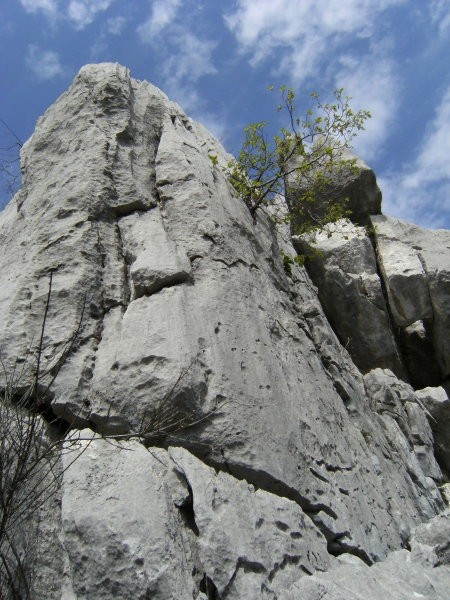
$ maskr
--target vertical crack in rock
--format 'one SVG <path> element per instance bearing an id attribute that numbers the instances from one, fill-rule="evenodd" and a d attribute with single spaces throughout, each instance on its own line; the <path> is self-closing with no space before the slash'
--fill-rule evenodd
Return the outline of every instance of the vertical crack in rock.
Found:
<path id="1" fill-rule="evenodd" d="M 374 251 L 376 269 L 382 293 L 384 298 L 389 326 L 396 344 L 397 352 L 404 373 L 396 374 L 399 376 L 405 381 L 409 383 L 410 379 L 410 374 L 402 352 L 402 343 L 399 328 L 395 326 L 395 321 L 393 315 L 386 283 L 383 272 L 379 250 L 377 242 L 376 235 L 373 234 L 368 236 Z"/>
<path id="2" fill-rule="evenodd" d="M 175 505 L 179 510 L 184 523 L 194 534 L 197 538 L 199 535 L 199 529 L 195 519 L 194 502 L 193 491 L 190 482 L 185 474 L 177 464 L 176 475 L 180 478 L 187 487 L 188 493 L 185 497 L 175 502 Z"/>
<path id="3" fill-rule="evenodd" d="M 450 265 L 447 250 L 450 246 L 448 233 L 444 230 L 428 231 L 415 225 L 387 216 L 372 217 L 378 265 L 387 294 L 390 313 L 397 327 L 396 331 L 398 342 L 411 382 L 416 389 L 440 385 L 450 371 L 449 335 L 450 327 L 448 297 Z"/>
<path id="4" fill-rule="evenodd" d="M 132 293 L 130 270 L 129 260 L 124 247 L 124 243 L 119 223 L 117 221 L 115 224 L 115 229 L 118 246 L 118 253 L 123 265 L 123 293 L 124 309 L 126 310 L 130 302 Z"/>

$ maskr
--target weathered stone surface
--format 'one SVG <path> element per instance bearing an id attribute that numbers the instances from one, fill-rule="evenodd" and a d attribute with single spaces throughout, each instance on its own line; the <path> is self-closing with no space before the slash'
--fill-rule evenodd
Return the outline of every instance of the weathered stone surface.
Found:
<path id="1" fill-rule="evenodd" d="M 371 219 L 375 232 L 377 251 L 389 299 L 391 311 L 397 325 L 403 327 L 419 320 L 429 324 L 436 359 L 440 367 L 443 378 L 450 376 L 450 232 L 446 230 L 427 230 L 401 220 L 379 215 Z"/>
<path id="2" fill-rule="evenodd" d="M 47 384 L 60 357 L 61 368 L 47 397 L 55 413 L 73 426 L 115 436 L 135 432 L 151 446 L 160 445 L 150 453 L 133 441 L 128 452 L 102 439 L 92 442 L 66 475 L 62 491 L 63 539 L 67 560 L 65 598 L 127 597 L 184 598 L 227 597 L 272 598 L 264 585 L 281 598 L 298 575 L 327 567 L 329 555 L 354 554 L 369 563 L 407 545 L 411 529 L 443 509 L 426 421 L 414 399 L 401 404 L 400 418 L 375 408 L 374 397 L 325 317 L 315 289 L 305 270 L 293 264 L 289 275 L 283 268 L 280 245 L 294 255 L 286 240 L 279 241 L 272 221 L 263 210 L 255 220 L 207 155 L 213 152 L 222 163 L 227 155 L 216 140 L 149 83 L 132 80 L 124 67 L 107 64 L 83 67 L 70 89 L 45 114 L 23 152 L 25 173 L 23 189 L 0 217 L 0 312 L 0 335 L 5 366 L 35 350 L 40 336 L 51 270 L 53 285 L 45 330 L 41 372 Z M 368 293 L 376 304 L 380 292 L 367 276 Z M 227 530 L 236 519 L 242 532 L 241 542 Z M 33 376 L 32 357 L 23 370 L 23 379 Z M 161 424 L 157 433 L 147 426 L 157 418 Z M 252 517 L 244 529 L 241 508 Z M 363 261 L 356 249 L 347 262 Z M 184 446 L 187 450 L 165 450 L 169 445 Z M 224 508 L 214 511 L 214 497 Z"/>
<path id="3" fill-rule="evenodd" d="M 414 531 L 410 543 L 412 551 L 402 550 L 391 553 L 386 560 L 369 567 L 355 557 L 342 557 L 337 560 L 329 572 L 302 579 L 293 584 L 287 594 L 282 597 L 288 600 L 361 600 L 385 600 L 389 599 L 408 600 L 415 598 L 423 598 L 427 600 L 445 600 L 448 596 L 448 583 L 450 575 L 449 559 L 450 539 L 450 513 L 448 511 L 426 523 L 421 525 Z"/>
<path id="4" fill-rule="evenodd" d="M 404 459 L 406 464 L 410 464 L 413 470 L 413 465 L 416 460 L 421 464 L 422 471 L 425 477 L 440 481 L 442 477 L 441 471 L 434 457 L 433 436 L 424 411 L 424 405 L 419 395 L 407 384 L 399 380 L 388 370 L 376 369 L 364 376 L 364 383 L 368 394 L 371 399 L 374 410 L 382 416 L 384 420 L 392 425 L 394 420 L 398 427 L 404 434 L 408 443 L 404 447 L 405 454 Z M 424 480 L 423 485 L 428 486 L 431 482 Z"/>
<path id="5" fill-rule="evenodd" d="M 350 600 L 411 600 L 416 597 L 428 600 L 446 600 L 448 596 L 448 585 L 450 574 L 450 569 L 446 566 L 434 568 L 426 567 L 411 561 L 411 554 L 404 549 L 393 553 L 384 561 L 369 567 L 354 557 L 350 564 L 343 564 L 324 574 L 316 575 L 300 580 L 283 596 L 283 600 Z"/>
<path id="6" fill-rule="evenodd" d="M 140 443 L 131 441 L 120 444 L 92 438 L 92 432 L 85 430 L 80 436 L 86 440 L 79 443 L 79 449 L 64 455 L 65 471 L 62 500 L 62 545 L 68 557 L 66 568 L 68 576 L 63 598 L 116 598 L 192 599 L 195 588 L 191 575 L 194 564 L 190 550 L 191 540 L 196 535 L 183 524 L 182 516 L 174 503 L 189 494 L 186 484 L 176 477 L 166 451 L 155 449 L 148 451 Z M 69 465 L 75 459 L 74 452 L 79 452 L 76 461 Z"/>
<path id="7" fill-rule="evenodd" d="M 412 538 L 411 545 L 412 558 L 415 562 L 419 562 L 425 566 L 436 567 L 442 565 L 446 565 L 450 568 L 450 509 L 424 524 L 417 527 Z"/>
<path id="8" fill-rule="evenodd" d="M 313 572 L 326 570 L 330 562 L 326 540 L 316 527 L 310 517 L 306 516 L 297 504 L 291 501 L 258 489 L 244 481 L 238 481 L 227 473 L 217 473 L 203 464 L 185 450 L 174 448 L 169 450 L 169 454 L 177 469 L 185 478 L 192 493 L 195 522 L 198 529 L 198 556 L 205 572 L 214 585 L 220 597 L 237 599 L 244 598 L 256 598 L 263 594 L 277 596 L 299 577 Z"/>
<path id="9" fill-rule="evenodd" d="M 78 448 L 64 457 L 65 471 L 62 501 L 62 551 L 68 555 L 66 570 L 70 575 L 64 597 L 87 598 L 160 598 L 165 600 L 198 597 L 201 592 L 216 590 L 221 598 L 257 598 L 263 589 L 276 595 L 306 573 L 325 570 L 330 562 L 325 539 L 296 503 L 255 488 L 224 473 L 217 473 L 182 448 L 172 448 L 167 451 L 156 448 L 146 449 L 134 440 L 115 444 L 95 437 L 87 430 L 82 433 Z"/>
<path id="10" fill-rule="evenodd" d="M 450 340 L 450 236 L 446 230 L 431 232 L 405 222 L 376 214 L 371 220 L 375 232 L 376 254 L 364 229 L 343 221 L 328 225 L 321 231 L 293 237 L 297 252 L 310 256 L 306 264 L 311 277 L 318 288 L 319 297 L 327 315 L 342 344 L 347 345 L 353 359 L 362 372 L 378 367 L 390 369 L 403 379 L 410 382 L 417 388 L 442 384 L 449 373 Z"/>
<path id="11" fill-rule="evenodd" d="M 419 399 L 426 410 L 429 418 L 429 422 L 434 434 L 435 451 L 438 459 L 445 470 L 450 474 L 450 400 L 447 393 L 444 388 L 440 387 L 434 388 L 429 387 L 421 390 L 417 390 L 416 394 Z"/>
<path id="12" fill-rule="evenodd" d="M 338 559 L 329 572 L 298 580 L 283 597 L 287 600 L 296 600 L 300 598 L 308 600 L 384 600 L 391 598 L 406 600 L 413 598 L 426 598 L 426 600 L 445 600 L 448 596 L 448 583 L 450 575 L 449 559 L 450 543 L 450 513 L 447 511 L 415 529 L 410 539 L 411 552 L 404 550 L 393 552 L 383 561 L 369 567 L 355 557 L 346 556 Z"/>
<path id="13" fill-rule="evenodd" d="M 319 298 L 327 316 L 342 344 L 349 352 L 356 364 L 363 373 L 378 367 L 390 369 L 402 377 L 406 375 L 397 350 L 379 277 L 373 248 L 364 228 L 355 226 L 345 219 L 327 226 L 324 230 L 301 236 L 293 236 L 294 244 L 299 254 L 305 254 L 309 257 L 306 264 L 309 274 L 318 288 Z"/>
<path id="14" fill-rule="evenodd" d="M 406 586 L 405 590 L 433 590 L 433 586 L 417 587 L 419 577 L 410 578 L 408 553 L 396 553 L 402 560 L 390 559 L 369 569 L 355 557 L 350 568 L 343 563 L 330 562 L 325 539 L 310 520 L 294 502 L 260 490 L 225 473 L 217 473 L 182 448 L 170 448 L 168 452 L 157 448 L 144 449 L 138 442 L 130 441 L 114 444 L 83 431 L 75 449 L 64 455 L 65 473 L 62 500 L 62 524 L 61 545 L 58 550 L 66 559 L 62 598 L 150 597 L 165 599 L 201 597 L 202 590 L 209 597 L 243 598 L 290 597 L 289 587 L 297 593 L 315 589 L 316 582 L 329 582 L 331 593 L 339 592 L 341 584 L 349 585 L 349 571 L 353 574 L 352 591 L 364 590 L 363 582 L 377 590 L 377 585 Z M 442 515 L 437 522 L 420 526 L 411 543 L 413 560 L 424 565 L 423 569 L 416 565 L 422 575 L 430 577 L 427 567 L 446 564 L 448 515 Z M 317 575 L 331 568 L 330 574 Z"/>
<path id="15" fill-rule="evenodd" d="M 377 184 L 375 175 L 372 169 L 359 158 L 354 155 L 348 150 L 344 150 L 336 161 L 337 165 L 340 159 L 346 161 L 353 161 L 351 168 L 337 168 L 334 173 L 330 174 L 330 183 L 329 187 L 330 193 L 334 199 L 346 201 L 345 208 L 350 211 L 349 218 L 358 225 L 368 225 L 370 215 L 377 215 L 381 213 L 381 192 Z M 308 182 L 300 180 L 294 171 L 285 178 L 286 188 L 286 198 L 289 206 L 295 206 L 296 198 L 307 190 Z M 321 200 L 319 199 L 313 210 L 320 215 Z"/>

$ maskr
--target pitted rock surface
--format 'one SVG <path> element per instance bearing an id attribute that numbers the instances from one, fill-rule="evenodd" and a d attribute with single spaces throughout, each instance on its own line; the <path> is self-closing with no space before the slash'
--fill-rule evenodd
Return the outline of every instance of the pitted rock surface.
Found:
<path id="1" fill-rule="evenodd" d="M 0 335 L 3 365 L 7 366 L 26 356 L 21 385 L 33 379 L 33 356 L 39 341 L 51 273 L 52 287 L 44 335 L 42 362 L 43 383 L 51 383 L 47 399 L 54 414 L 75 429 L 86 428 L 122 441 L 94 439 L 63 476 L 61 515 L 55 512 L 52 527 L 60 530 L 64 567 L 54 574 L 62 583 L 60 598 L 282 598 L 302 580 L 327 569 L 334 556 L 353 555 L 368 565 L 406 546 L 413 528 L 439 513 L 445 506 L 438 487 L 441 472 L 434 458 L 425 409 L 392 373 L 376 376 L 372 385 L 358 370 L 328 322 L 307 271 L 294 264 L 290 273 L 284 271 L 280 248 L 296 253 L 286 240 L 281 240 L 268 213 L 261 211 L 255 220 L 233 191 L 219 166 L 229 158 L 218 142 L 155 87 L 132 79 L 127 69 L 110 64 L 84 66 L 72 85 L 40 119 L 34 134 L 23 149 L 23 188 L 0 216 Z M 168 425 L 156 436 L 143 426 L 155 415 Z M 136 434 L 149 445 L 150 453 L 135 440 L 119 437 Z M 210 154 L 218 155 L 218 167 L 210 161 Z"/>

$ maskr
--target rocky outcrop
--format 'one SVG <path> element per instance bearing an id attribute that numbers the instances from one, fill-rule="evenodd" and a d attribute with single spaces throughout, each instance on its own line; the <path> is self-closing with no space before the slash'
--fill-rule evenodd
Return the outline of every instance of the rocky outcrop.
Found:
<path id="1" fill-rule="evenodd" d="M 326 569 L 330 562 L 325 539 L 295 502 L 273 495 L 225 473 L 218 473 L 181 448 L 147 450 L 137 442 L 129 441 L 113 447 L 105 440 L 90 437 L 85 431 L 79 450 L 79 456 L 65 476 L 62 515 L 64 526 L 63 545 L 72 566 L 71 592 L 76 597 L 101 598 L 130 598 L 143 597 L 188 599 L 198 597 L 257 598 L 262 589 L 276 596 L 303 574 Z M 114 477 L 105 478 L 105 473 L 112 472 Z M 69 462 L 74 456 L 66 455 Z"/>
<path id="2" fill-rule="evenodd" d="M 433 348 L 433 362 L 439 366 L 442 381 L 450 376 L 450 232 L 445 230 L 430 231 L 399 220 L 383 216 L 373 216 L 372 221 L 375 233 L 376 247 L 387 293 L 391 312 L 395 325 L 403 331 L 407 339 L 411 339 L 411 332 L 405 332 L 406 328 L 415 324 L 415 330 L 420 325 L 423 332 L 422 339 L 416 346 L 426 343 Z M 424 366 L 414 361 L 414 355 L 410 354 L 410 371 L 422 370 Z"/>
<path id="3" fill-rule="evenodd" d="M 429 600 L 445 600 L 448 596 L 448 527 L 450 512 L 433 520 L 425 529 L 421 526 L 415 531 L 411 541 L 412 552 L 401 550 L 394 552 L 384 561 L 369 568 L 356 557 L 343 557 L 331 570 L 323 574 L 315 574 L 311 577 L 300 580 L 291 586 L 284 598 L 294 600 L 301 598 L 306 600 L 361 600 L 368 598 L 375 600 L 384 600 L 391 598 L 406 600 L 413 598 L 425 598 Z"/>
<path id="4" fill-rule="evenodd" d="M 372 245 L 365 229 L 354 225 L 348 221 L 341 220 L 328 226 L 324 230 L 306 235 L 293 237 L 293 241 L 298 253 L 308 257 L 308 269 L 314 282 L 318 289 L 319 299 L 330 322 L 344 347 L 348 350 L 359 369 L 364 373 L 378 367 L 390 369 L 400 377 L 407 377 L 400 357 L 392 328 Z"/>
<path id="5" fill-rule="evenodd" d="M 255 221 L 219 169 L 228 157 L 215 139 L 149 83 L 134 81 L 124 67 L 108 64 L 83 67 L 71 87 L 44 115 L 23 150 L 24 187 L 0 217 L 0 293 L 2 360 L 6 368 L 21 364 L 21 386 L 33 380 L 40 337 L 44 333 L 40 372 L 47 413 L 71 430 L 90 429 L 107 440 L 81 433 L 79 457 L 69 466 L 66 452 L 60 511 L 51 515 L 51 531 L 58 531 L 54 578 L 61 583 L 53 598 L 285 598 L 301 582 L 338 564 L 336 556 L 350 555 L 369 565 L 408 545 L 412 530 L 444 509 L 426 412 L 411 390 L 390 373 L 364 378 L 329 324 L 308 273 L 296 264 L 286 273 L 280 250 L 296 254 L 289 242 L 281 240 L 269 215 L 260 210 Z M 356 291 L 366 287 L 381 323 L 383 297 L 368 253 L 354 279 Z M 344 279 L 347 249 L 336 264 Z M 389 389 L 397 389 L 391 411 Z M 208 156 L 211 152 L 219 158 L 217 167 Z"/>
<path id="6" fill-rule="evenodd" d="M 450 399 L 446 390 L 442 387 L 433 388 L 429 387 L 418 391 L 416 393 L 426 411 L 434 436 L 435 452 L 440 463 L 449 475 L 450 473 L 450 446 L 449 442 L 450 436 Z"/>
<path id="7" fill-rule="evenodd" d="M 298 252 L 307 257 L 306 266 L 313 281 L 318 288 L 318 294 L 325 312 L 341 342 L 349 351 L 355 363 L 363 373 L 375 368 L 389 368 L 401 378 L 419 388 L 442 385 L 449 378 L 450 336 L 450 233 L 445 230 L 430 231 L 400 220 L 380 215 L 372 215 L 370 231 L 344 220 L 329 224 L 321 231 L 292 237 Z"/>

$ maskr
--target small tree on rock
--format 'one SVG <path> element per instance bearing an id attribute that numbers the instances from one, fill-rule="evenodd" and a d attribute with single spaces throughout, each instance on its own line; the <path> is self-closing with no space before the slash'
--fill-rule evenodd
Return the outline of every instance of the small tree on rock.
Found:
<path id="1" fill-rule="evenodd" d="M 237 158 L 230 161 L 224 169 L 229 181 L 254 216 L 259 208 L 269 205 L 279 194 L 284 195 L 286 181 L 299 190 L 295 198 L 288 203 L 291 221 L 295 223 L 295 233 L 301 233 L 314 229 L 318 229 L 347 215 L 345 204 L 333 182 L 339 179 L 339 175 L 357 169 L 355 158 L 346 156 L 346 152 L 357 132 L 364 129 L 365 121 L 371 116 L 367 110 L 352 111 L 349 97 L 343 95 L 343 88 L 334 91 L 334 102 L 323 104 L 316 93 L 312 94 L 313 107 L 307 110 L 303 118 L 298 116 L 295 92 L 283 85 L 280 89 L 282 102 L 278 106 L 278 112 L 287 112 L 288 128 L 282 128 L 277 135 L 270 137 L 266 134 L 267 122 L 259 122 L 248 125 L 245 129 L 245 139 Z M 210 156 L 212 161 L 217 157 Z"/>

